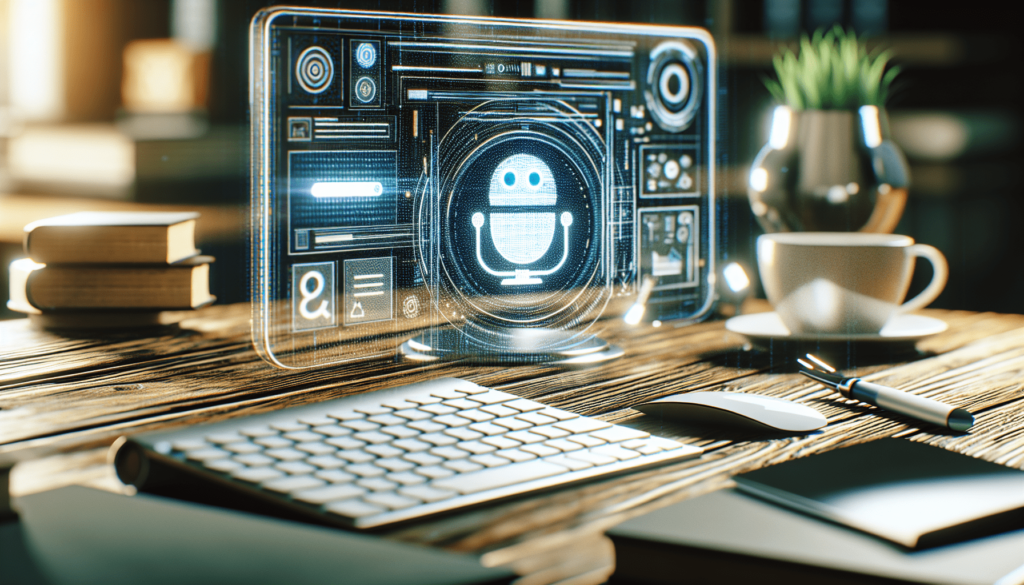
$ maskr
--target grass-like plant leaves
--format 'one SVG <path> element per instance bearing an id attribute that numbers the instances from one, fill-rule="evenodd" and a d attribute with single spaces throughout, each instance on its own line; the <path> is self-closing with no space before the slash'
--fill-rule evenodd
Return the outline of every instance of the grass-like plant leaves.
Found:
<path id="1" fill-rule="evenodd" d="M 776 100 L 796 110 L 815 109 L 853 109 L 865 105 L 884 106 L 892 83 L 899 71 L 899 67 L 886 68 L 893 54 L 888 50 L 877 50 L 869 53 L 853 31 L 847 32 L 838 26 L 826 32 L 819 28 L 811 37 L 804 35 L 799 42 L 799 56 L 787 47 L 772 58 L 777 80 L 765 79 L 765 85 Z"/>

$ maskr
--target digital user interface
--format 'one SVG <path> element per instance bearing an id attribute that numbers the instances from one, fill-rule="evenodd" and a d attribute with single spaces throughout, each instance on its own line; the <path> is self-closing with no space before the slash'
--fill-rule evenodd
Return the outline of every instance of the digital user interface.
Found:
<path id="1" fill-rule="evenodd" d="M 714 252 L 714 59 L 709 37 L 700 29 L 497 20 L 308 9 L 271 9 L 258 14 L 252 25 L 254 337 L 262 356 L 281 367 L 309 367 L 392 354 L 400 343 L 420 333 L 441 329 L 457 331 L 475 351 L 500 353 L 509 331 L 531 329 L 560 332 L 559 343 L 599 335 L 607 320 L 621 317 L 646 277 L 656 281 L 644 315 L 650 320 L 695 319 L 710 308 Z"/>

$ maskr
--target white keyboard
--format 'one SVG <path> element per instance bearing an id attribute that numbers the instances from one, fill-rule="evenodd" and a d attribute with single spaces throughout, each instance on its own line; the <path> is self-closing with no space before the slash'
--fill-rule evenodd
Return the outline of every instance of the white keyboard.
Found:
<path id="1" fill-rule="evenodd" d="M 126 483 L 145 484 L 138 458 L 125 456 L 132 452 L 238 488 L 337 524 L 367 528 L 403 521 L 656 464 L 699 456 L 703 450 L 626 427 L 614 425 L 457 379 L 447 378 L 165 433 L 140 434 L 119 445 L 116 460 L 119 475 Z"/>

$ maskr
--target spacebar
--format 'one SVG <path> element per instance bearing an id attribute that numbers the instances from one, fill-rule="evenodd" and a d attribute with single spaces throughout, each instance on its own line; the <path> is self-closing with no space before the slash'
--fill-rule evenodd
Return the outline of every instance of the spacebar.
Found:
<path id="1" fill-rule="evenodd" d="M 458 492 L 464 495 L 547 477 L 567 472 L 567 468 L 557 464 L 544 461 L 529 461 L 475 472 L 465 473 L 433 482 L 433 486 Z"/>

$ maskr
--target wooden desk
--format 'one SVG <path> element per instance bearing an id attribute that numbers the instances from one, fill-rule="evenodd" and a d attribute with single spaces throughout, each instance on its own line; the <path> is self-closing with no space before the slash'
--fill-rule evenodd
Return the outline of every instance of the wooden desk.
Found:
<path id="1" fill-rule="evenodd" d="M 876 356 L 856 372 L 874 380 L 958 404 L 975 413 L 978 422 L 970 434 L 958 435 L 934 429 L 918 430 L 916 421 L 849 402 L 794 373 L 791 357 L 779 351 L 744 350 L 745 339 L 726 331 L 721 320 L 678 329 L 608 325 L 607 337 L 627 349 L 626 357 L 593 369 L 573 370 L 539 366 L 509 368 L 453 364 L 419 366 L 385 361 L 312 371 L 278 371 L 260 361 L 250 346 L 247 305 L 208 308 L 182 323 L 182 329 L 155 336 L 69 337 L 32 330 L 25 320 L 0 322 L 0 459 L 23 461 L 12 472 L 11 487 L 14 496 L 69 483 L 84 483 L 116 490 L 118 485 L 104 459 L 107 446 L 120 434 L 223 419 L 443 376 L 456 376 L 601 419 L 627 424 L 704 447 L 707 453 L 699 459 L 472 510 L 389 530 L 387 537 L 482 554 L 485 565 L 512 565 L 529 585 L 560 582 L 601 583 L 612 570 L 612 549 L 601 532 L 625 518 L 728 485 L 733 474 L 781 461 L 876 438 L 895 436 L 930 443 L 1014 467 L 1024 467 L 1024 316 L 942 311 L 927 312 L 950 323 L 950 330 L 918 343 L 916 352 Z M 649 422 L 628 406 L 654 397 L 701 389 L 723 389 L 766 394 L 796 400 L 815 407 L 828 417 L 829 425 L 820 433 L 786 438 L 745 437 L 732 432 L 708 433 Z"/>

